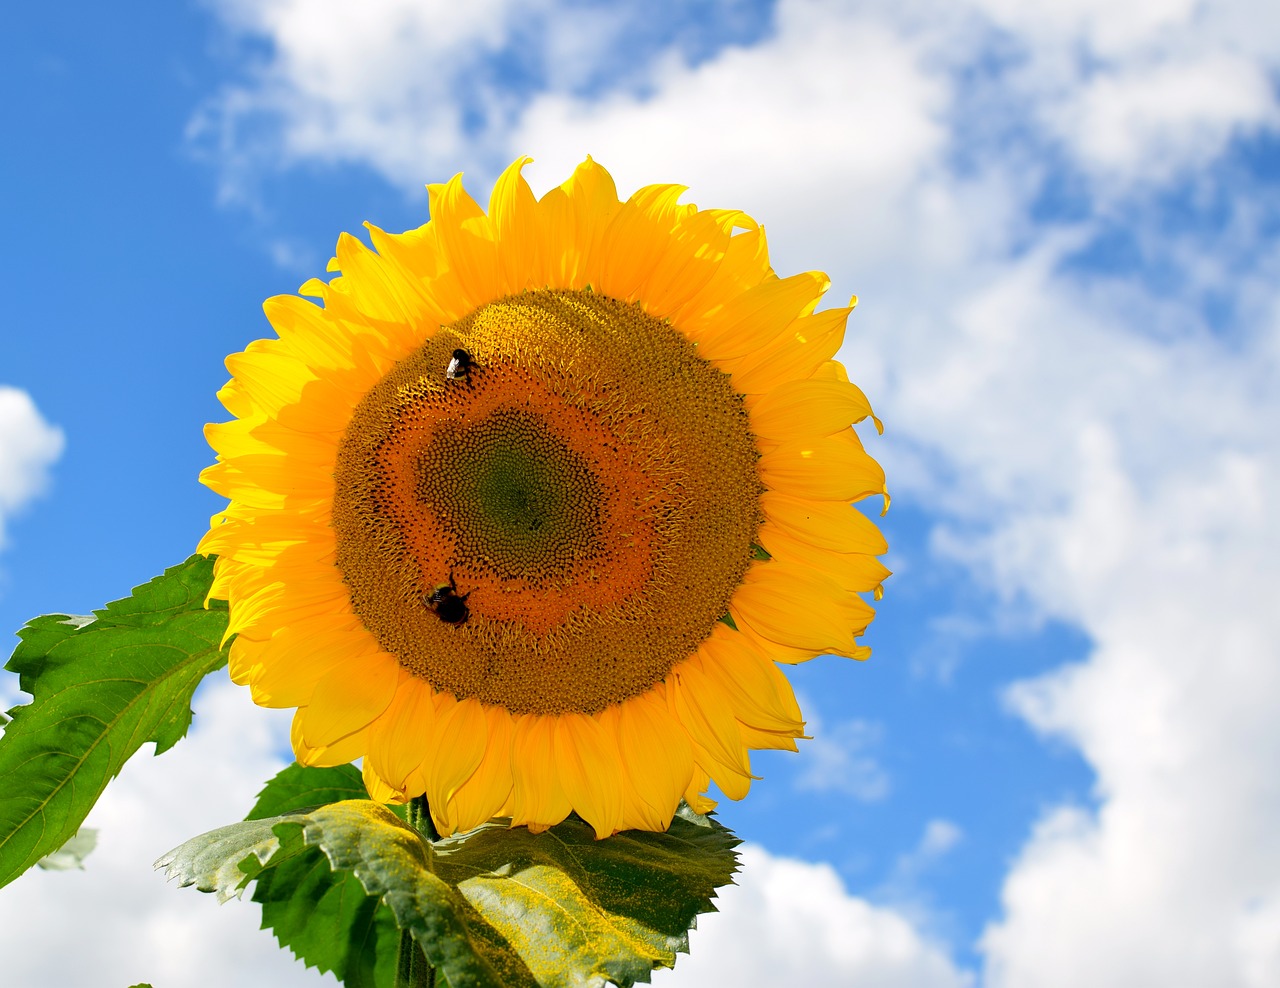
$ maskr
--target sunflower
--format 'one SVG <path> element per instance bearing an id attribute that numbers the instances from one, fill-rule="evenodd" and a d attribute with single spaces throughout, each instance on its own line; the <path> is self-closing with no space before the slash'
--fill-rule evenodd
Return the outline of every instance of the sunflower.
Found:
<path id="1" fill-rule="evenodd" d="M 831 653 L 864 659 L 870 651 L 856 643 L 874 614 L 860 594 L 879 594 L 886 546 L 875 525 L 850 502 L 886 491 L 883 474 L 850 427 L 872 411 L 835 357 L 850 308 L 815 309 L 830 282 L 819 272 L 779 278 L 770 267 L 763 229 L 744 213 L 680 204 L 683 186 L 647 186 L 622 203 L 608 172 L 588 158 L 563 185 L 536 200 L 515 161 L 497 181 L 486 214 L 455 179 L 429 188 L 431 222 L 399 236 L 368 226 L 374 250 L 342 234 L 327 283 L 312 279 L 294 296 L 270 298 L 263 308 L 279 338 L 257 341 L 226 361 L 233 378 L 218 395 L 235 420 L 206 428 L 218 458 L 201 480 L 230 501 L 199 546 L 218 558 L 211 597 L 229 600 L 230 673 L 262 706 L 295 707 L 291 743 L 302 765 L 333 765 L 360 759 L 373 798 L 401 802 L 424 793 L 440 833 L 468 830 L 497 815 L 541 831 L 575 811 L 602 836 L 627 828 L 665 830 L 682 798 L 705 813 L 709 783 L 738 800 L 751 782 L 750 749 L 794 748 L 805 727 L 789 683 L 777 666 Z"/>

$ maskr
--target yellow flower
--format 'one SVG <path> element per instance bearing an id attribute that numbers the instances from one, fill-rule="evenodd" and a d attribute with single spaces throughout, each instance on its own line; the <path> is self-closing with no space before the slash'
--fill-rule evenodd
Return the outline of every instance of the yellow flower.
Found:
<path id="1" fill-rule="evenodd" d="M 789 684 L 777 666 L 829 652 L 863 659 L 869 651 L 855 642 L 874 614 L 858 594 L 880 591 L 885 545 L 876 527 L 850 502 L 885 491 L 883 474 L 850 427 L 872 411 L 835 360 L 849 308 L 814 311 L 829 282 L 818 272 L 778 278 L 770 268 L 763 230 L 744 213 L 680 205 L 681 186 L 648 186 L 621 203 L 608 173 L 588 158 L 564 185 L 535 200 L 517 160 L 498 180 L 486 215 L 455 179 L 430 188 L 430 223 L 397 236 L 369 226 L 375 253 L 344 233 L 329 269 L 342 275 L 302 286 L 322 307 L 293 296 L 271 298 L 264 309 L 279 338 L 258 341 L 226 361 L 233 378 L 218 395 L 236 420 L 206 429 L 219 460 L 201 479 L 230 500 L 199 548 L 218 557 L 212 596 L 230 600 L 231 674 L 262 706 L 297 707 L 291 740 L 300 763 L 331 766 L 363 757 L 366 783 L 376 799 L 401 802 L 424 792 L 441 833 L 469 829 L 496 815 L 540 831 L 576 811 L 602 836 L 625 828 L 666 829 L 681 798 L 705 812 L 710 780 L 734 800 L 751 782 L 749 749 L 794 748 L 805 727 Z"/>

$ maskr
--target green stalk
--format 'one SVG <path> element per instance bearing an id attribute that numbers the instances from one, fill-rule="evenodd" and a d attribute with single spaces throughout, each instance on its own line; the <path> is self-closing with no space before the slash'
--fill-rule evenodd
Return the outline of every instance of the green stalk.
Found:
<path id="1" fill-rule="evenodd" d="M 436 988 L 435 971 L 408 930 L 401 930 L 400 937 L 395 988 Z M 430 844 L 439 839 L 439 835 L 434 826 L 425 796 L 416 796 L 407 805 L 407 816 L 409 824 Z"/>

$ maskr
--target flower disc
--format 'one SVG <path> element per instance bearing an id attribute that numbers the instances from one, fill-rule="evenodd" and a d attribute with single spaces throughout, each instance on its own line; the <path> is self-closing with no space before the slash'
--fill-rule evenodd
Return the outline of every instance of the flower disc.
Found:
<path id="1" fill-rule="evenodd" d="M 794 748 L 805 723 L 779 666 L 830 652 L 864 659 L 870 651 L 856 642 L 874 614 L 861 595 L 880 596 L 884 539 L 852 502 L 885 492 L 884 475 L 850 426 L 872 415 L 866 399 L 835 360 L 850 307 L 816 311 L 828 282 L 819 272 L 779 278 L 770 267 L 763 231 L 745 214 L 679 204 L 680 186 L 651 186 L 620 202 L 608 173 L 588 158 L 563 185 L 536 199 L 521 175 L 522 158 L 499 178 L 486 214 L 456 179 L 430 188 L 432 221 L 398 236 L 370 227 L 375 253 L 344 233 L 329 268 L 341 275 L 302 286 L 321 306 L 294 296 L 270 298 L 264 308 L 278 335 L 227 358 L 232 379 L 218 395 L 235 418 L 205 431 L 219 458 L 201 479 L 229 500 L 199 547 L 218 556 L 211 596 L 229 600 L 230 675 L 264 705 L 295 708 L 292 743 L 301 764 L 334 765 L 361 758 L 370 795 L 390 802 L 425 794 L 441 833 L 469 829 L 497 815 L 541 831 L 576 811 L 603 836 L 625 828 L 666 829 L 682 797 L 703 813 L 711 781 L 735 800 L 749 790 L 751 749 Z"/>
<path id="2" fill-rule="evenodd" d="M 540 290 L 495 300 L 438 333 L 393 368 L 358 404 L 338 451 L 333 519 L 338 565 L 350 589 L 353 608 L 384 649 L 437 690 L 498 705 L 515 714 L 593 713 L 650 690 L 707 638 L 748 568 L 761 514 L 756 450 L 743 401 L 724 373 L 699 356 L 688 338 L 638 307 L 590 292 Z M 434 589 L 451 583 L 469 609 L 467 620 L 448 624 L 427 603 Z M 445 374 L 458 348 L 474 365 L 465 379 Z"/>

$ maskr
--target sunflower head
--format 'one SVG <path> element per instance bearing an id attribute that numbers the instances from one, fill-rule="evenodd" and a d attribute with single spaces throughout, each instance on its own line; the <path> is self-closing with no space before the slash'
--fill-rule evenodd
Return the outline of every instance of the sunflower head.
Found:
<path id="1" fill-rule="evenodd" d="M 865 398 L 834 359 L 850 308 L 815 310 L 829 282 L 818 272 L 780 278 L 770 269 L 763 230 L 743 213 L 680 205 L 681 186 L 649 186 L 622 203 L 607 172 L 588 158 L 564 185 L 535 200 L 516 161 L 498 180 L 486 215 L 455 180 L 431 189 L 431 222 L 398 236 L 369 227 L 375 251 L 344 234 L 329 268 L 341 275 L 302 286 L 320 305 L 287 295 L 264 306 L 277 335 L 227 359 L 232 378 L 219 395 L 235 420 L 206 430 L 219 459 L 201 478 L 232 503 L 214 519 L 200 549 L 218 556 L 213 596 L 230 600 L 231 673 L 262 705 L 296 707 L 292 743 L 302 764 L 334 765 L 363 757 L 366 783 L 376 799 L 403 800 L 425 793 L 440 832 L 469 829 L 496 815 L 542 830 L 576 810 L 602 836 L 624 828 L 666 829 L 681 797 L 705 811 L 710 781 L 734 799 L 748 791 L 750 748 L 792 748 L 805 727 L 788 682 L 776 666 L 826 653 L 866 657 L 857 641 L 873 615 L 860 593 L 880 593 L 882 536 L 851 502 L 885 492 L 883 475 L 850 426 L 872 414 Z"/>

